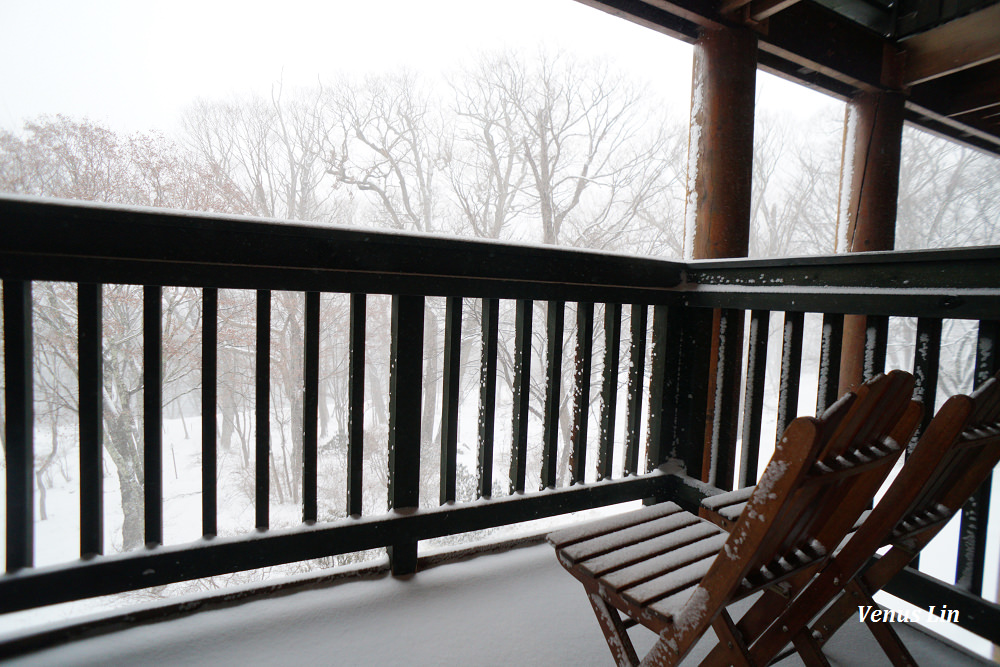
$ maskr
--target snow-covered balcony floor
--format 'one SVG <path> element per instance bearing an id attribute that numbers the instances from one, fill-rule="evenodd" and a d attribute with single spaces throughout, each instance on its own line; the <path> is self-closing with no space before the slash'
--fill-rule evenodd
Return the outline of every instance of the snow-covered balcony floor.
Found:
<path id="1" fill-rule="evenodd" d="M 540 544 L 430 568 L 408 579 L 355 580 L 202 612 L 61 645 L 8 661 L 9 667 L 32 665 L 313 665 L 612 665 L 612 660 L 581 586 L 559 566 L 549 545 Z M 889 665 L 862 624 L 850 621 L 827 648 L 833 665 Z M 990 664 L 902 623 L 896 627 L 920 665 L 976 666 Z M 653 642 L 654 635 L 640 627 L 631 629 L 640 653 Z M 704 639 L 683 664 L 694 664 L 712 644 Z M 802 665 L 795 656 L 783 660 L 780 665 Z"/>

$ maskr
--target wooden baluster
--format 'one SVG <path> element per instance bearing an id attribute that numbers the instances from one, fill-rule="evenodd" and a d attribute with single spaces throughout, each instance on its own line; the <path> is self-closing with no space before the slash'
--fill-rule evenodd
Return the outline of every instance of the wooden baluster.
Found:
<path id="1" fill-rule="evenodd" d="M 838 398 L 840 369 L 840 361 L 842 354 L 844 323 L 844 315 L 839 313 L 824 313 L 821 338 L 821 350 L 818 375 L 816 415 L 821 416 L 828 407 L 834 404 Z"/>
<path id="2" fill-rule="evenodd" d="M 80 556 L 86 557 L 103 553 L 104 525 L 103 520 L 103 403 L 102 399 L 103 383 L 102 352 L 102 284 L 82 283 L 78 285 L 78 317 L 80 464 Z"/>
<path id="3" fill-rule="evenodd" d="M 644 304 L 633 304 L 631 308 L 630 323 L 629 373 L 628 377 L 626 415 L 625 454 L 624 475 L 638 474 L 638 465 L 639 448 L 642 437 L 642 396 L 645 371 L 646 344 L 648 320 L 648 306 Z"/>
<path id="4" fill-rule="evenodd" d="M 162 286 L 143 286 L 143 421 L 144 463 L 144 512 L 145 544 L 150 545 L 163 544 L 162 443 Z"/>
<path id="5" fill-rule="evenodd" d="M 572 455 L 570 463 L 572 484 L 585 482 L 586 453 L 592 361 L 594 307 L 593 302 L 579 302 L 577 306 L 577 339 L 574 360 L 575 367 L 574 376 L 573 409 L 571 436 Z"/>
<path id="6" fill-rule="evenodd" d="M 992 472 L 963 507 L 959 535 L 959 549 L 956 570 L 956 585 L 978 596 L 982 596 L 987 538 L 987 520 L 989 515 L 992 478 Z M 1000 345 L 1000 321 L 984 321 L 979 322 L 974 379 L 976 388 L 994 375 L 1000 368 L 997 345 Z"/>
<path id="7" fill-rule="evenodd" d="M 776 427 L 776 442 L 781 438 L 790 422 L 797 416 L 799 385 L 800 380 L 804 322 L 804 313 L 800 312 L 789 311 L 785 313 L 783 333 L 781 370 L 779 384 L 779 392 Z"/>
<path id="8" fill-rule="evenodd" d="M 318 432 L 319 368 L 320 323 L 320 292 L 307 292 L 305 296 L 305 312 L 303 370 L 303 459 L 302 463 L 303 522 L 316 522 L 318 513 L 317 483 L 318 465 Z"/>
<path id="9" fill-rule="evenodd" d="M 888 334 L 888 316 L 868 315 L 866 320 L 865 341 L 865 350 L 863 372 L 864 382 L 885 371 Z"/>
<path id="10" fill-rule="evenodd" d="M 457 460 L 458 416 L 460 397 L 461 343 L 463 301 L 461 297 L 448 297 L 446 303 L 442 395 L 440 490 L 440 501 L 442 505 L 456 500 Z"/>
<path id="11" fill-rule="evenodd" d="M 714 314 L 713 331 L 718 333 L 717 339 L 713 341 L 710 374 L 708 414 L 706 421 L 706 437 L 702 468 L 709 473 L 706 481 L 720 489 L 731 490 L 734 481 L 739 403 L 738 399 L 742 368 L 743 335 L 745 311 L 737 309 L 717 309 Z"/>
<path id="12" fill-rule="evenodd" d="M 512 449 L 510 475 L 512 493 L 516 492 L 521 493 L 525 491 L 526 475 L 527 445 L 530 389 L 530 371 L 533 301 L 517 300 L 515 318 L 515 346 L 513 400 L 512 413 Z"/>
<path id="13" fill-rule="evenodd" d="M 480 389 L 478 427 L 478 482 L 477 497 L 492 497 L 493 460 L 495 421 L 496 382 L 498 335 L 499 300 L 485 297 L 482 301 Z"/>
<path id="14" fill-rule="evenodd" d="M 258 529 L 267 529 L 269 525 L 269 469 L 270 447 L 270 334 L 271 299 L 270 290 L 258 290 L 256 298 L 256 377 L 255 400 L 255 505 L 256 514 L 255 525 Z"/>
<path id="15" fill-rule="evenodd" d="M 769 333 L 770 310 L 753 310 L 751 314 L 748 348 L 747 375 L 744 402 L 744 412 L 739 486 L 744 487 L 756 484 L 765 385 L 767 352 Z M 834 358 L 839 362 L 839 356 Z"/>
<path id="16" fill-rule="evenodd" d="M 217 535 L 217 432 L 216 415 L 217 411 L 218 341 L 218 289 L 205 287 L 203 291 L 202 334 L 202 531 L 205 536 Z"/>
<path id="17" fill-rule="evenodd" d="M 547 365 L 545 403 L 545 410 L 543 420 L 543 440 L 541 488 L 555 488 L 557 479 L 558 433 L 560 394 L 564 301 L 549 301 L 548 305 L 547 320 Z"/>
<path id="18" fill-rule="evenodd" d="M 366 294 L 355 293 L 350 295 L 349 371 L 348 402 L 348 457 L 347 480 L 347 513 L 351 516 L 361 516 L 363 509 L 364 414 L 365 347 L 366 335 Z"/>
<path id="19" fill-rule="evenodd" d="M 417 508 L 419 500 L 420 435 L 424 312 L 424 296 L 394 295 L 392 299 L 390 388 L 389 407 L 389 509 Z M 413 541 L 395 542 L 388 548 L 392 572 L 396 575 L 410 574 L 416 570 L 417 558 L 417 543 Z"/>
<path id="20" fill-rule="evenodd" d="M 34 480 L 33 397 L 32 286 L 30 281 L 3 280 L 5 399 L 6 489 L 6 570 L 10 572 L 34 566 L 33 484 Z"/>
<path id="21" fill-rule="evenodd" d="M 602 390 L 597 479 L 602 480 L 613 476 L 612 464 L 613 460 L 615 422 L 617 405 L 622 304 L 605 304 L 604 333 L 605 348 L 602 377 Z"/>
<path id="22" fill-rule="evenodd" d="M 911 451 L 935 414 L 935 399 L 937 390 L 942 332 L 942 320 L 938 318 L 918 318 L 914 354 L 914 375 L 915 383 L 913 399 L 921 402 L 924 406 L 924 413 L 920 424 L 914 433 L 909 444 L 907 454 Z"/>

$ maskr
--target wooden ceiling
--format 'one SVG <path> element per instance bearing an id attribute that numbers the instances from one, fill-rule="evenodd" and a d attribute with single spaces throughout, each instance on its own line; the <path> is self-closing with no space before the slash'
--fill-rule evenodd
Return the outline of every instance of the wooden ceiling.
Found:
<path id="1" fill-rule="evenodd" d="M 759 34 L 758 67 L 847 99 L 862 90 L 903 90 L 907 95 L 907 119 L 930 130 L 1000 156 L 1000 0 L 580 0 L 588 4 L 689 42 L 696 40 L 700 30 L 729 26 L 747 26 Z"/>

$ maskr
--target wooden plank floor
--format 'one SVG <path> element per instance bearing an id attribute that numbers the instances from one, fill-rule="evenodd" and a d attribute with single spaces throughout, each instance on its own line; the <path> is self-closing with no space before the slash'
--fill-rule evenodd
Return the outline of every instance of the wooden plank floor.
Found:
<path id="1" fill-rule="evenodd" d="M 55 647 L 5 662 L 9 666 L 44 665 L 289 665 L 306 664 L 329 665 L 612 665 L 611 658 L 581 586 L 557 564 L 551 546 L 538 545 L 431 568 L 404 581 L 386 577 L 371 581 L 353 581 L 204 612 Z M 848 623 L 832 645 L 829 654 L 834 665 L 887 665 L 860 623 Z M 961 652 L 914 629 L 899 628 L 920 665 L 976 666 L 990 663 Z M 639 651 L 649 646 L 655 637 L 643 628 L 632 629 Z M 711 647 L 704 641 L 695 651 L 702 653 Z M 789 657 L 781 665 L 802 664 Z M 697 664 L 697 656 L 692 656 L 683 664 Z"/>

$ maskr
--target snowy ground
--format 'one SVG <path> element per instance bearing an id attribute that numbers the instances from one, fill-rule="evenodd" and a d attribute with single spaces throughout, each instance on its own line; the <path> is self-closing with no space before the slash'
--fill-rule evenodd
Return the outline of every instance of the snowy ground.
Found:
<path id="1" fill-rule="evenodd" d="M 305 664 L 340 665 L 611 665 L 611 657 L 581 586 L 557 564 L 550 546 L 539 545 L 432 568 L 405 580 L 389 578 L 352 582 L 260 600 L 225 609 L 218 609 L 63 645 L 7 662 L 10 667 L 54 665 L 244 665 Z M 829 652 L 833 665 L 873 665 L 888 664 L 861 623 L 848 623 L 831 645 Z M 899 623 L 897 627 L 920 665 L 972 666 L 986 664 Z M 632 630 L 639 652 L 649 648 L 655 635 L 640 627 Z M 798 658 L 788 658 L 782 665 L 802 665 Z M 701 654 L 711 647 L 704 640 L 696 651 Z M 684 663 L 697 664 L 697 653 Z"/>

